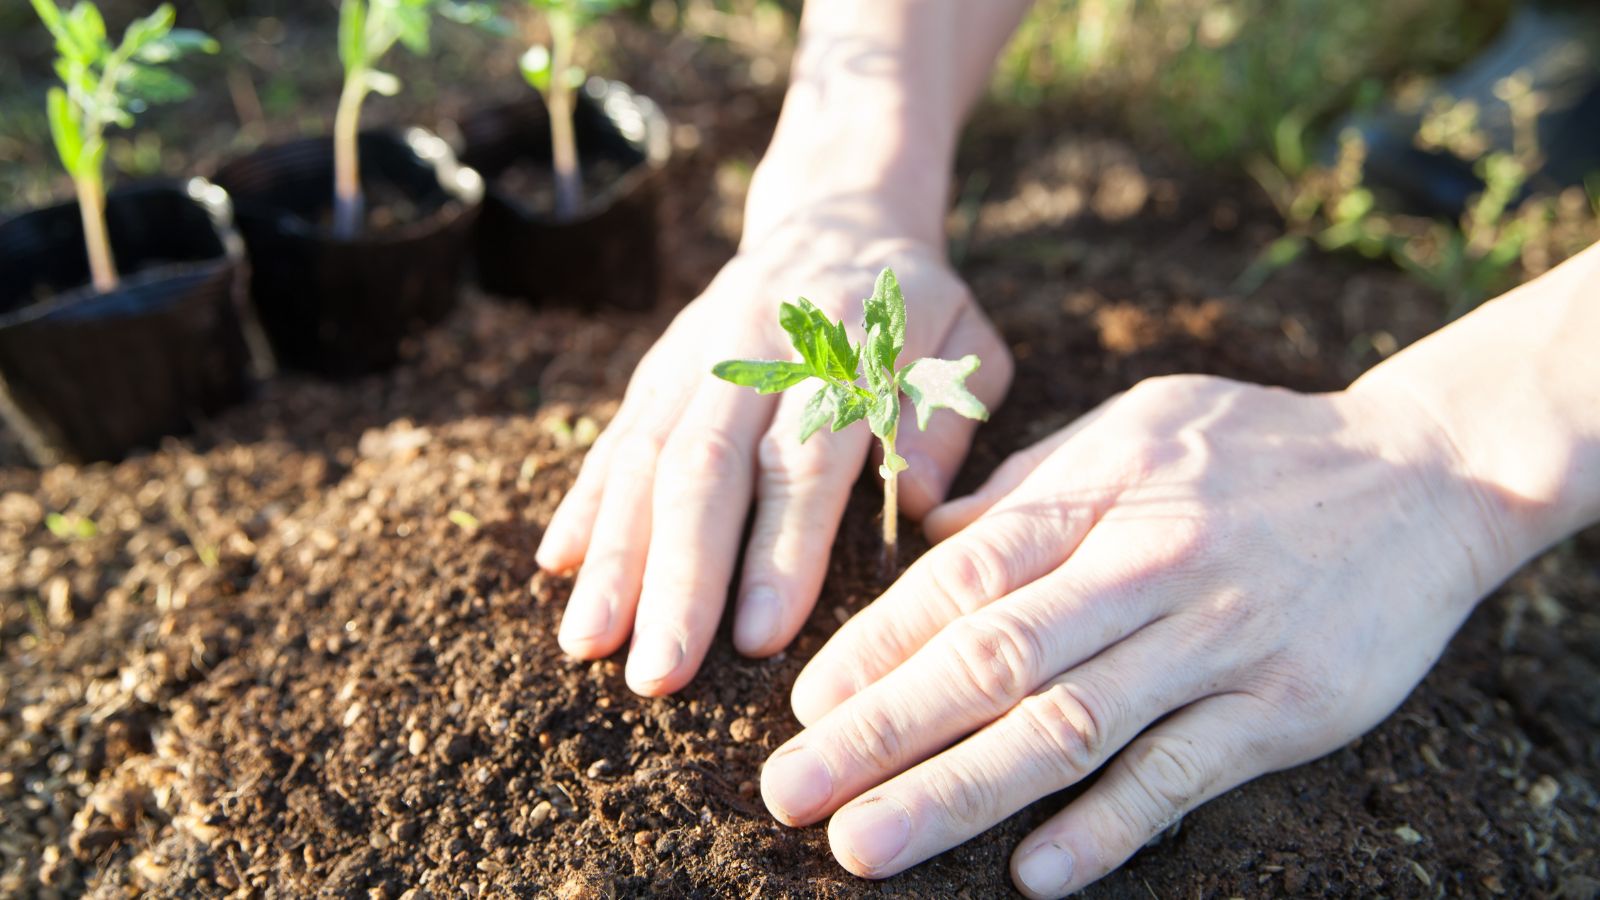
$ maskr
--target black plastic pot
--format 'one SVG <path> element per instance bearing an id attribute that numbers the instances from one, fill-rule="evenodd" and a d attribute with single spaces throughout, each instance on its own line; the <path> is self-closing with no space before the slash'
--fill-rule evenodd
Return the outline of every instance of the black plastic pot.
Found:
<path id="1" fill-rule="evenodd" d="M 477 278 L 486 291 L 539 304 L 558 303 L 592 309 L 604 306 L 637 310 L 654 307 L 658 286 L 658 208 L 664 169 L 670 156 L 670 127 L 656 103 L 619 83 L 592 78 L 579 93 L 574 123 L 581 165 L 588 168 L 605 162 L 621 168 L 619 177 L 587 199 L 586 207 L 576 219 L 558 222 L 550 209 L 532 209 L 526 199 L 509 194 L 496 180 L 519 161 L 550 167 L 552 157 L 550 123 L 543 101 L 535 94 L 520 102 L 483 111 L 461 123 L 465 162 L 482 173 L 490 185 L 476 235 Z"/>
<path id="2" fill-rule="evenodd" d="M 242 245 L 232 226 L 227 195 L 204 179 L 150 183 L 113 191 L 108 198 L 106 216 L 113 254 L 122 277 L 118 289 L 103 294 L 88 286 L 89 272 L 79 208 L 75 202 L 24 213 L 0 225 L 0 412 L 38 464 L 119 459 L 134 448 L 150 446 L 247 395 L 255 380 L 269 373 L 270 361 L 248 306 Z"/>
<path id="3" fill-rule="evenodd" d="M 473 224 L 482 204 L 483 182 L 476 172 L 459 165 L 447 144 L 420 128 L 399 133 L 367 132 L 360 136 L 359 153 L 363 184 L 371 202 L 382 204 L 386 195 L 404 199 L 416 214 L 408 221 L 346 239 L 334 237 L 328 225 L 333 201 L 333 147 L 331 138 L 313 138 L 267 147 L 224 166 L 214 178 L 234 199 L 239 227 L 251 256 L 253 297 L 261 320 L 281 365 L 332 376 L 359 375 L 385 368 L 397 360 L 402 339 L 445 317 L 455 306 Z"/>

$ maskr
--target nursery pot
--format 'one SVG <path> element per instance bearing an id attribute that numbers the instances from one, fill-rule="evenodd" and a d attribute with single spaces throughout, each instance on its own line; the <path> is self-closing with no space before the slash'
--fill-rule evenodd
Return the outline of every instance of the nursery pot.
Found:
<path id="1" fill-rule="evenodd" d="M 454 307 L 472 226 L 482 203 L 482 179 L 470 169 L 460 166 L 445 142 L 425 130 L 413 128 L 400 133 L 366 132 L 358 138 L 362 183 L 372 217 L 363 233 L 347 239 L 334 236 L 331 225 L 334 191 L 334 154 L 332 138 L 312 138 L 271 146 L 225 165 L 214 178 L 233 197 L 239 226 L 251 258 L 251 290 L 262 322 L 280 364 L 329 376 L 352 376 L 379 370 L 396 362 L 402 339 L 444 318 Z"/>
<path id="2" fill-rule="evenodd" d="M 210 182 L 198 178 L 183 182 L 146 183 L 111 192 L 106 203 L 106 218 L 112 250 L 121 278 L 118 288 L 102 294 L 92 287 L 79 207 L 75 202 L 27 212 L 0 224 L 0 412 L 38 464 L 116 460 L 135 448 L 148 446 L 243 397 L 270 365 L 246 300 L 246 277 L 242 246 L 233 228 L 228 196 Z"/>
<path id="3" fill-rule="evenodd" d="M 573 126 L 587 190 L 584 208 L 571 220 L 557 221 L 548 190 L 538 197 L 514 190 L 508 175 L 519 169 L 550 173 L 552 162 L 550 116 L 540 96 L 532 93 L 524 100 L 471 115 L 461 126 L 465 162 L 482 173 L 490 185 L 476 235 L 477 278 L 486 291 L 539 304 L 558 303 L 593 309 L 601 306 L 637 310 L 653 308 L 658 288 L 658 210 L 664 168 L 670 156 L 670 129 L 657 104 L 619 83 L 594 78 L 578 94 Z M 612 176 L 596 185 L 595 177 Z"/>

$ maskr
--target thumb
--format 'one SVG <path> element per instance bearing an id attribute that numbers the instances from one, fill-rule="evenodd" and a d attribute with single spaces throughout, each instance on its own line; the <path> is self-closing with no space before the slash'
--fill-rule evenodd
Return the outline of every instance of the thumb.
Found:
<path id="1" fill-rule="evenodd" d="M 950 485 L 969 449 L 978 422 L 952 414 L 935 414 L 926 432 L 913 428 L 901 428 L 897 451 L 907 460 L 908 468 L 900 477 L 900 507 L 912 519 L 920 519 L 945 499 Z M 1008 349 L 994 328 L 974 305 L 966 304 L 935 355 L 954 360 L 973 353 L 982 361 L 980 367 L 967 381 L 967 388 L 992 411 L 1006 395 L 1013 373 L 1013 363 Z"/>

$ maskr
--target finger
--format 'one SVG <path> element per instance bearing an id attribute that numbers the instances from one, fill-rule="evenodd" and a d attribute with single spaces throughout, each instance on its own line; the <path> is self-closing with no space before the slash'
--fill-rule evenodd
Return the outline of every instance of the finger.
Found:
<path id="1" fill-rule="evenodd" d="M 635 632 L 624 675 L 632 690 L 651 697 L 667 694 L 682 687 L 696 672 L 716 630 L 728 591 L 751 493 L 756 439 L 769 424 L 776 401 L 716 380 L 707 374 L 661 452 L 659 467 L 664 476 L 655 481 L 651 516 L 653 524 L 635 619 Z"/>
<path id="2" fill-rule="evenodd" d="M 832 544 L 857 474 L 860 470 L 871 438 L 863 428 L 836 433 L 821 431 L 803 443 L 798 440 L 801 414 L 808 397 L 785 397 L 771 426 L 759 442 L 755 521 L 745 558 L 733 633 L 736 649 L 749 656 L 768 656 L 781 650 L 797 634 L 820 592 Z"/>
<path id="3" fill-rule="evenodd" d="M 644 556 L 651 533 L 650 499 L 656 464 L 671 421 L 655 420 L 620 433 L 608 456 L 601 496 L 587 548 L 582 555 L 583 563 L 558 629 L 558 642 L 564 651 L 579 658 L 592 659 L 611 655 L 627 639 L 644 569 Z"/>
<path id="4" fill-rule="evenodd" d="M 1020 490 L 1000 503 L 960 535 L 931 549 L 876 601 L 846 623 L 800 673 L 792 693 L 792 706 L 801 723 L 810 724 L 847 698 L 901 664 L 950 622 L 973 612 L 1052 571 L 1071 555 L 1115 496 L 1107 489 L 1070 498 L 1043 484 L 1054 477 L 1048 471 L 1041 476 L 1039 490 Z"/>
<path id="5" fill-rule="evenodd" d="M 1022 841 L 1012 856 L 1011 873 L 1017 888 L 1031 898 L 1061 898 L 1094 882 L 1115 869 L 1190 810 L 1272 768 L 1259 751 L 1256 725 L 1272 713 L 1258 701 L 1244 694 L 1229 693 L 1202 700 L 1142 734 L 1123 751 L 1087 792 Z"/>
<path id="6" fill-rule="evenodd" d="M 585 455 L 576 480 L 563 497 L 548 525 L 535 554 L 535 560 L 541 569 L 560 572 L 571 570 L 582 562 L 599 512 L 603 487 L 617 438 L 626 427 L 614 419 L 612 424 L 606 428 Z"/>
<path id="7" fill-rule="evenodd" d="M 950 626 L 906 663 L 839 706 L 775 753 L 762 773 L 763 796 L 776 817 L 792 825 L 819 819 L 862 791 L 939 752 L 956 739 L 1001 716 L 1054 675 L 1084 661 L 1145 626 L 1158 612 L 1151 608 L 1152 592 L 1128 593 L 1125 587 L 1081 581 L 1075 571 L 1063 569 Z"/>
<path id="8" fill-rule="evenodd" d="M 930 540 L 937 544 L 968 525 L 1014 490 L 1051 454 L 1100 417 L 1108 406 L 1119 394 L 1103 402 L 1099 406 L 1038 442 L 1014 454 L 1004 461 L 975 493 L 941 504 L 929 512 L 923 520 L 923 529 Z"/>
<path id="9" fill-rule="evenodd" d="M 1159 717 L 1195 699 L 1211 676 L 1205 659 L 1172 628 L 1156 623 L 1028 695 L 984 729 L 937 756 L 863 794 L 835 814 L 829 828 L 833 852 L 844 867 L 863 877 L 886 877 L 977 835 L 1038 798 L 1080 782 Z"/>
<path id="10" fill-rule="evenodd" d="M 943 500 L 953 479 L 969 449 L 974 432 L 980 423 L 954 414 L 937 414 L 930 420 L 928 432 L 913 428 L 901 428 L 898 450 L 908 463 L 908 469 L 900 476 L 900 508 L 911 518 L 919 520 Z M 992 411 L 1004 399 L 1014 373 L 1010 351 L 989 322 L 975 306 L 966 303 L 936 355 L 943 358 L 958 359 L 969 354 L 976 354 L 983 363 L 967 381 L 967 388 Z M 914 422 L 914 414 L 908 407 L 906 422 Z"/>
<path id="11" fill-rule="evenodd" d="M 669 420 L 662 414 L 664 406 L 676 408 L 678 403 L 666 398 L 682 397 L 684 393 L 676 377 L 663 378 L 656 375 L 652 352 L 641 361 L 615 415 L 585 456 L 577 478 L 558 506 L 536 551 L 535 558 L 540 567 L 552 571 L 565 571 L 577 567 L 584 559 L 600 508 L 602 496 L 616 446 L 636 423 L 648 417 L 656 422 Z"/>

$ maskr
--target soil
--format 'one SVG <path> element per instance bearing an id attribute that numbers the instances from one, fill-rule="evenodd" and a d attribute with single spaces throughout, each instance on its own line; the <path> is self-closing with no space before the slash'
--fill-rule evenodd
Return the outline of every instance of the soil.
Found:
<path id="1" fill-rule="evenodd" d="M 786 694 L 804 660 L 877 590 L 876 486 L 858 484 L 816 613 L 790 652 L 769 662 L 740 659 L 721 636 L 699 678 L 678 697 L 645 700 L 626 691 L 618 659 L 583 664 L 562 657 L 552 637 L 571 582 L 536 569 L 531 552 L 583 455 L 666 316 L 585 318 L 472 296 L 391 373 L 337 385 L 283 375 L 252 401 L 187 438 L 114 466 L 26 468 L 9 446 L 0 456 L 0 895 L 451 897 L 981 897 L 1010 895 L 1005 863 L 1015 842 L 1065 799 L 1048 798 L 961 847 L 882 884 L 853 879 L 829 858 L 824 829 L 786 830 L 765 814 L 754 787 L 763 758 L 796 730 Z M 1479 607 L 1422 687 L 1376 731 L 1318 762 L 1259 780 L 1195 812 L 1091 893 L 1095 896 L 1594 896 L 1600 888 L 1600 531 L 1587 532 L 1535 560 Z M 962 155 L 963 186 L 989 186 L 952 216 L 963 271 L 1018 357 L 1018 388 L 982 432 L 957 489 L 971 488 L 1004 457 L 1145 376 L 1193 370 L 1311 390 L 1339 387 L 1370 363 L 1439 325 L 1441 302 L 1396 272 L 1312 255 L 1292 265 L 1251 298 L 1229 287 L 1281 225 L 1250 188 L 1182 169 L 1083 126 L 987 117 Z M 739 200 L 719 163 L 759 151 L 777 108 L 766 95 L 736 104 L 680 101 L 668 113 L 698 129 L 698 148 L 676 162 L 664 212 L 669 306 L 686 302 L 730 254 Z M 924 548 L 908 533 L 906 559 Z"/>
<path id="2" fill-rule="evenodd" d="M 509 166 L 493 178 L 493 187 L 507 196 L 516 199 L 528 210 L 548 214 L 554 209 L 555 181 L 550 164 L 523 159 Z M 592 209 L 628 170 L 613 160 L 601 160 L 587 163 L 580 169 L 585 209 Z"/>
<path id="3" fill-rule="evenodd" d="M 365 225 L 362 234 L 380 236 L 387 232 L 398 230 L 432 216 L 448 217 L 452 208 L 459 206 L 459 202 L 453 199 L 419 202 L 405 189 L 383 178 L 369 177 L 363 179 Z M 317 227 L 329 233 L 333 232 L 334 208 L 330 198 L 330 204 L 319 209 L 315 218 Z"/>

